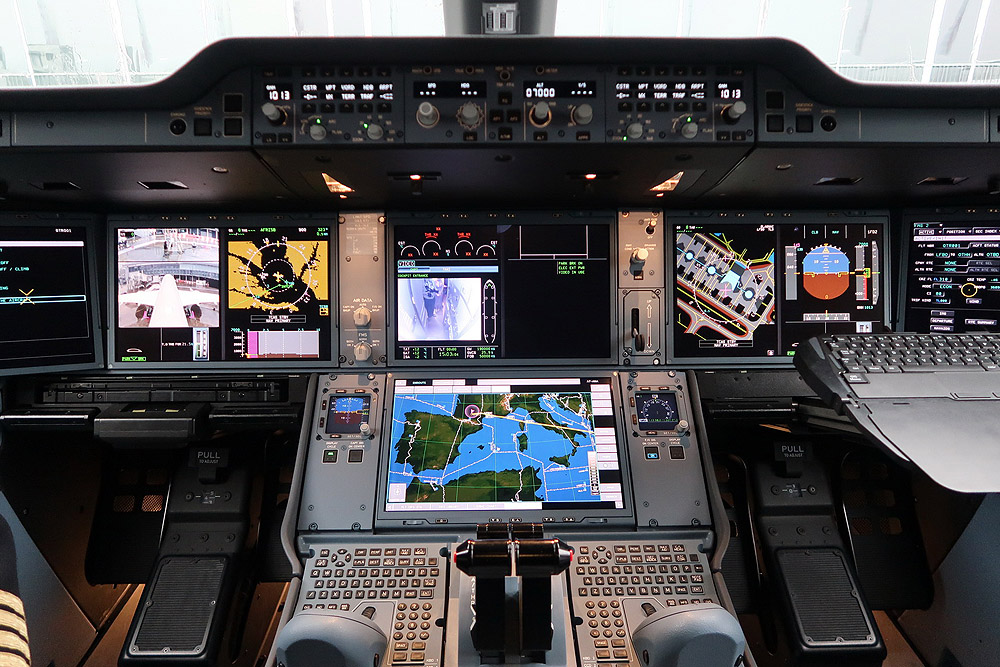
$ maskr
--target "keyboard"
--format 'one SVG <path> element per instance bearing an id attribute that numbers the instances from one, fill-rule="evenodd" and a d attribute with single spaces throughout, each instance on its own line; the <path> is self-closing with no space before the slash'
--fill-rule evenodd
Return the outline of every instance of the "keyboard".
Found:
<path id="1" fill-rule="evenodd" d="M 842 369 L 845 378 L 851 384 L 867 381 L 866 374 L 953 371 L 971 372 L 1000 370 L 1000 334 L 954 334 L 950 335 L 901 333 L 895 334 L 840 335 L 818 338 L 835 365 Z"/>
<path id="2" fill-rule="evenodd" d="M 809 339 L 800 345 L 793 359 L 797 370 L 821 400 L 841 414 L 846 415 L 869 439 L 891 454 L 912 462 L 943 486 L 964 492 L 991 492 L 1000 490 L 1000 479 L 993 473 L 1000 464 L 1000 427 L 995 417 L 1000 409 L 1000 334 L 935 334 L 889 333 L 826 336 Z"/>

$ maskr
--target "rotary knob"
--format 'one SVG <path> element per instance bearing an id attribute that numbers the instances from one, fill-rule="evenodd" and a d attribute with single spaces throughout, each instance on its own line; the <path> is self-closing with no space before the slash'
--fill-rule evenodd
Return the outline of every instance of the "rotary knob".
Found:
<path id="1" fill-rule="evenodd" d="M 360 342 L 355 345 L 353 349 L 353 353 L 356 360 L 360 362 L 366 361 L 371 358 L 372 350 L 370 345 L 364 342 Z"/>
<path id="2" fill-rule="evenodd" d="M 540 127 L 549 123 L 551 119 L 551 109 L 549 104 L 543 100 L 533 105 L 530 118 L 533 124 Z"/>
<path id="3" fill-rule="evenodd" d="M 638 122 L 633 122 L 628 125 L 625 130 L 625 136 L 629 139 L 640 139 L 644 134 L 644 128 L 642 124 Z"/>
<path id="4" fill-rule="evenodd" d="M 741 116 L 746 113 L 748 108 L 746 102 L 739 100 L 727 106 L 722 110 L 722 119 L 728 124 L 733 124 L 737 123 Z"/>
<path id="5" fill-rule="evenodd" d="M 372 428 L 368 422 L 361 422 L 359 426 L 359 430 L 360 434 L 364 437 L 368 437 L 372 432 Z"/>
<path id="6" fill-rule="evenodd" d="M 285 111 L 271 102 L 266 102 L 260 107 L 263 114 L 272 125 L 281 125 L 285 122 L 287 115 Z"/>
<path id="7" fill-rule="evenodd" d="M 375 124 L 369 124 L 366 130 L 367 137 L 371 140 L 376 141 L 382 139 L 384 136 L 384 130 L 381 125 Z"/>
<path id="8" fill-rule="evenodd" d="M 458 117 L 459 123 L 468 129 L 472 129 L 479 125 L 481 118 L 481 112 L 479 106 L 470 100 L 464 104 L 459 108 Z"/>
<path id="9" fill-rule="evenodd" d="M 641 274 L 649 254 L 648 250 L 645 248 L 637 248 L 630 254 L 630 270 L 632 274 L 637 275 Z"/>
<path id="10" fill-rule="evenodd" d="M 321 124 L 310 124 L 309 134 L 310 138 L 316 141 L 321 141 L 326 138 L 327 134 L 327 130 L 325 126 Z"/>
<path id="11" fill-rule="evenodd" d="M 425 101 L 418 106 L 416 118 L 418 123 L 425 128 L 430 128 L 438 123 L 440 116 L 438 109 L 431 102 Z"/>
<path id="12" fill-rule="evenodd" d="M 688 433 L 690 428 L 688 421 L 681 419 L 677 424 L 675 430 L 678 435 L 684 435 Z"/>
<path id="13" fill-rule="evenodd" d="M 679 132 L 682 137 L 686 139 L 692 139 L 697 137 L 699 131 L 697 123 L 692 120 L 690 120 L 683 123 L 680 127 Z"/>
<path id="14" fill-rule="evenodd" d="M 353 311 L 353 321 L 357 327 L 366 327 L 370 324 L 372 313 L 367 307 L 360 307 Z"/>
<path id="15" fill-rule="evenodd" d="M 574 108 L 571 115 L 574 122 L 579 125 L 588 125 L 593 119 L 593 107 L 589 104 L 585 103 L 579 105 Z"/>

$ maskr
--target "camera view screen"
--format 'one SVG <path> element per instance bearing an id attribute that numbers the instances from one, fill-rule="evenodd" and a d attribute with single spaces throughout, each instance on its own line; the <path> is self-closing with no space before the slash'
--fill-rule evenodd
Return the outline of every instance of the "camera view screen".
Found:
<path id="1" fill-rule="evenodd" d="M 395 240 L 396 358 L 403 360 L 533 358 L 608 358 L 611 353 L 611 325 L 610 224 L 518 224 L 503 225 L 487 224 L 416 226 L 398 225 L 394 228 Z M 586 335 L 579 335 L 585 325 Z"/>
<path id="2" fill-rule="evenodd" d="M 912 224 L 910 240 L 905 327 L 908 331 L 940 333 L 957 333 L 1000 330 L 1000 220 L 995 220 L 947 220 L 917 221 Z"/>
<path id="3" fill-rule="evenodd" d="M 690 224 L 674 226 L 675 264 L 675 356 L 685 358 L 790 356 L 801 341 L 817 335 L 879 331 L 885 321 L 887 302 L 885 262 L 885 223 L 841 222 L 732 225 Z"/>
<path id="4" fill-rule="evenodd" d="M 621 509 L 624 505 L 610 378 L 484 379 L 400 379 L 395 381 L 387 469 L 386 511 L 423 511 L 585 509 L 594 508 Z"/>
<path id="5" fill-rule="evenodd" d="M 117 230 L 117 298 L 115 360 L 122 362 L 151 362 L 273 360 L 329 361 L 331 353 L 329 227 L 227 228 L 201 227 L 197 228 L 123 228 Z"/>
<path id="6" fill-rule="evenodd" d="M 93 297 L 88 262 L 86 230 L 82 227 L 0 226 L 0 355 L 0 369 L 94 363 L 96 359 L 96 345 L 93 327 Z"/>

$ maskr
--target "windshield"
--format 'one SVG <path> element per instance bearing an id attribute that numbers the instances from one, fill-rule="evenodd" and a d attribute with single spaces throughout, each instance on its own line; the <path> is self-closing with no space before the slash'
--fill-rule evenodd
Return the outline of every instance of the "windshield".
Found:
<path id="1" fill-rule="evenodd" d="M 0 22 L 0 87 L 142 84 L 166 78 L 209 43 L 229 37 L 270 36 L 440 36 L 458 34 L 448 16 L 462 0 L 174 0 L 168 3 L 145 0 L 0 0 L 0 16 L 14 18 Z M 797 41 L 842 75 L 857 80 L 878 82 L 995 83 L 1000 79 L 1000 2 L 978 0 L 549 0 L 548 10 L 555 20 L 539 28 L 536 34 L 562 36 L 683 37 L 784 37 Z M 501 35 L 517 12 L 518 2 L 482 2 L 484 16 L 497 17 L 496 32 Z"/>

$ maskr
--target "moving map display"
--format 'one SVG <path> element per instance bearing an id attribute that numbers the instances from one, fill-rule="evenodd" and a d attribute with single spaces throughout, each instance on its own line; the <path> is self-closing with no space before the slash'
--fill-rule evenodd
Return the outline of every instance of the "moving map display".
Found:
<path id="1" fill-rule="evenodd" d="M 880 330 L 886 316 L 884 252 L 886 220 L 878 218 L 866 221 L 804 222 L 721 224 L 683 224 L 674 226 L 675 276 L 674 353 L 677 358 L 738 357 L 766 358 L 792 355 L 800 342 L 812 336 L 834 333 L 860 333 Z"/>
<path id="2" fill-rule="evenodd" d="M 289 360 L 320 361 L 331 359 L 329 227 L 221 227 L 205 226 L 182 228 L 125 226 L 115 230 L 117 245 L 114 362 L 197 362 Z"/>
<path id="3" fill-rule="evenodd" d="M 396 379 L 387 465 L 386 511 L 427 511 L 583 509 L 621 509 L 624 505 L 610 378 L 483 379 L 474 380 L 454 379 Z"/>

